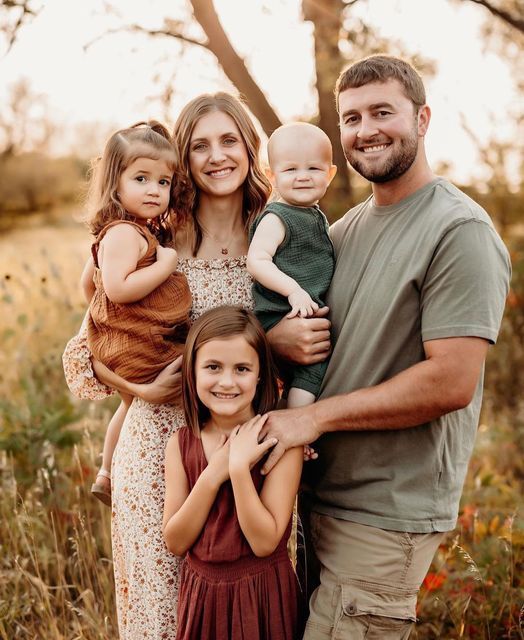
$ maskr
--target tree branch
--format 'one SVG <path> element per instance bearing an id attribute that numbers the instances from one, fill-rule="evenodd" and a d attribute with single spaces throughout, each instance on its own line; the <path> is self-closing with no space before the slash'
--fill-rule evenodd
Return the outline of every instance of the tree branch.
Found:
<path id="1" fill-rule="evenodd" d="M 85 51 L 106 36 L 124 32 L 138 32 L 153 36 L 164 36 L 178 39 L 186 43 L 202 47 L 209 50 L 209 47 L 207 41 L 199 41 L 184 35 L 171 29 L 159 29 L 155 30 L 142 27 L 139 25 L 133 24 L 122 27 L 108 30 L 102 34 L 96 37 L 84 45 L 84 51 Z"/>
<path id="2" fill-rule="evenodd" d="M 13 26 L 7 25 L 7 21 L 1 26 L 0 30 L 6 34 L 7 40 L 7 48 L 5 54 L 6 56 L 12 48 L 16 40 L 19 31 L 28 18 L 33 18 L 38 15 L 38 11 L 36 11 L 29 6 L 30 0 L 0 0 L 0 8 L 4 9 L 7 12 L 12 11 L 17 9 L 22 11 Z"/>
<path id="3" fill-rule="evenodd" d="M 202 28 L 208 39 L 207 48 L 214 54 L 226 75 L 233 84 L 245 98 L 250 109 L 260 123 L 266 134 L 269 135 L 282 123 L 260 88 L 253 79 L 245 65 L 244 60 L 240 57 L 231 44 L 221 24 L 212 0 L 190 0 L 195 18 Z"/>
<path id="4" fill-rule="evenodd" d="M 524 33 L 524 19 L 522 19 L 513 15 L 508 11 L 498 8 L 493 5 L 490 0 L 467 0 L 484 7 L 493 15 L 497 17 L 505 22 L 522 33 Z"/>

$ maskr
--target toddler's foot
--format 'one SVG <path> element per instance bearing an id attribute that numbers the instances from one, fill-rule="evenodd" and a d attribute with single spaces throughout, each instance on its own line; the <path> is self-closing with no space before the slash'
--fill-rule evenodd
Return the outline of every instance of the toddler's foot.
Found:
<path id="1" fill-rule="evenodd" d="M 304 449 L 303 456 L 304 461 L 314 460 L 318 458 L 318 454 L 313 448 L 308 445 L 304 445 Z"/>
<path id="2" fill-rule="evenodd" d="M 111 507 L 111 474 L 105 469 L 102 468 L 98 471 L 95 483 L 91 486 L 91 493 L 98 499 L 106 505 Z"/>

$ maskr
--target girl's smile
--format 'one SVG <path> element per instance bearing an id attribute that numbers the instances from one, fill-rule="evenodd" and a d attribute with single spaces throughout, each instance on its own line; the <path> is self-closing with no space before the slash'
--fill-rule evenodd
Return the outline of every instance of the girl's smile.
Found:
<path id="1" fill-rule="evenodd" d="M 226 422 L 232 426 L 245 421 L 254 415 L 252 404 L 257 388 L 259 373 L 259 359 L 256 351 L 247 341 L 244 336 L 240 335 L 225 339 L 215 339 L 203 344 L 197 351 L 195 362 L 196 388 L 198 396 L 203 404 L 209 409 L 212 419 L 218 419 L 222 423 Z"/>

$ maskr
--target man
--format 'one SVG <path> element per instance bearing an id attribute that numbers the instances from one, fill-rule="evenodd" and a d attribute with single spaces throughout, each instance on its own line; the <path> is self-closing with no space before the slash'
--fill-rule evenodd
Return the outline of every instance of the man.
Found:
<path id="1" fill-rule="evenodd" d="M 407 638 L 414 622 L 417 593 L 445 531 L 455 528 L 461 491 L 475 438 L 481 402 L 484 363 L 489 343 L 495 343 L 508 290 L 510 267 L 508 254 L 485 211 L 453 185 L 433 174 L 426 159 L 424 141 L 431 115 L 421 78 L 412 66 L 397 58 L 379 55 L 356 62 L 340 75 L 335 89 L 343 149 L 350 165 L 372 183 L 372 196 L 351 210 L 330 228 L 337 261 L 328 299 L 334 348 L 318 402 L 308 407 L 270 413 L 264 434 L 280 440 L 264 467 L 267 473 L 286 448 L 314 442 L 320 456 L 314 467 L 310 526 L 313 545 L 320 564 L 320 585 L 310 600 L 310 615 L 304 639 L 329 638 Z M 284 320 L 269 333 L 275 350 L 288 357 L 295 355 L 283 347 L 309 320 Z"/>

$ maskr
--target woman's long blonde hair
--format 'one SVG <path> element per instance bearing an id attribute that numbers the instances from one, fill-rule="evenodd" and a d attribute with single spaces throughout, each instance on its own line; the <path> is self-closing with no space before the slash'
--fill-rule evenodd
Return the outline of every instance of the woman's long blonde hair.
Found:
<path id="1" fill-rule="evenodd" d="M 242 214 L 246 234 L 251 223 L 266 205 L 271 190 L 271 186 L 262 169 L 259 160 L 260 138 L 246 109 L 239 99 L 225 91 L 212 94 L 203 94 L 190 101 L 182 110 L 175 124 L 173 136 L 180 156 L 180 171 L 181 177 L 175 190 L 176 203 L 175 220 L 178 229 L 183 226 L 195 257 L 202 242 L 202 230 L 195 215 L 198 207 L 198 191 L 189 169 L 190 140 L 196 123 L 206 114 L 216 111 L 223 112 L 232 118 L 238 128 L 248 153 L 249 169 L 243 188 L 243 203 Z"/>
<path id="2" fill-rule="evenodd" d="M 92 163 L 87 198 L 87 216 L 86 221 L 92 233 L 96 236 L 108 224 L 116 220 L 134 220 L 133 216 L 126 211 L 120 202 L 118 195 L 118 186 L 121 175 L 132 162 L 141 157 L 155 160 L 164 159 L 173 173 L 170 203 L 165 213 L 148 222 L 149 227 L 163 245 L 171 240 L 172 230 L 170 219 L 173 213 L 174 189 L 178 180 L 178 155 L 170 133 L 165 126 L 155 120 L 147 122 L 140 122 L 128 128 L 117 131 L 107 141 L 103 154 Z"/>

